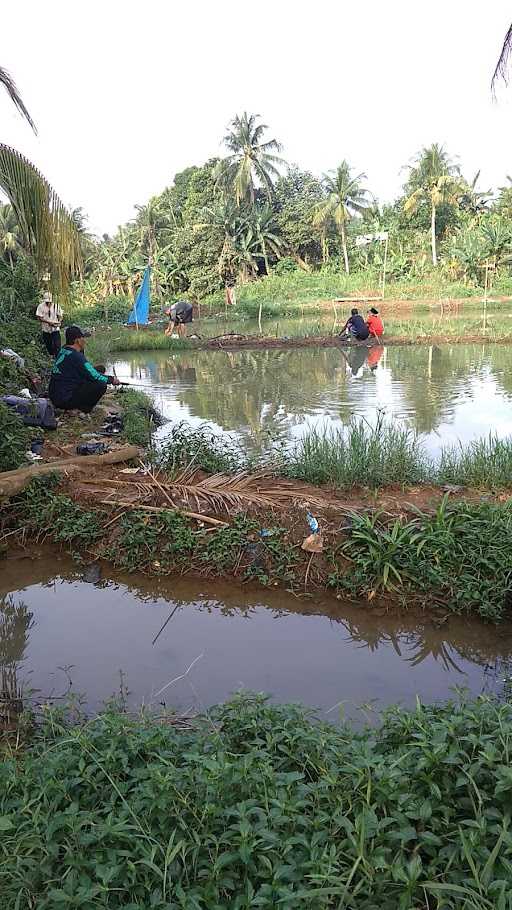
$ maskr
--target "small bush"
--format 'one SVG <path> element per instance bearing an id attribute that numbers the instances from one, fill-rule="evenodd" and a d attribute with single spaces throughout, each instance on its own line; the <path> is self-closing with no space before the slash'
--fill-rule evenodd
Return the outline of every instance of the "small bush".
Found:
<path id="1" fill-rule="evenodd" d="M 370 515 L 352 514 L 350 536 L 334 555 L 335 565 L 340 554 L 349 562 L 337 567 L 330 577 L 330 584 L 339 590 L 345 590 L 355 595 L 372 596 L 377 592 L 392 592 L 396 595 L 419 594 L 428 597 L 429 603 L 442 601 L 448 611 L 477 613 L 484 619 L 499 621 L 511 612 L 512 606 L 512 566 L 511 555 L 512 525 L 512 506 L 508 504 L 449 502 L 446 496 L 433 516 L 421 514 L 409 521 L 398 518 L 392 521 L 377 512 Z"/>

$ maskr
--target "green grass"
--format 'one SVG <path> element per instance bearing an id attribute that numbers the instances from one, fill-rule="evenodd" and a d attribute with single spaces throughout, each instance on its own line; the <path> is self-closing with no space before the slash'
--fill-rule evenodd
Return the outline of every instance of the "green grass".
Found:
<path id="1" fill-rule="evenodd" d="M 425 453 L 422 437 L 411 430 L 396 423 L 387 423 L 381 416 L 373 428 L 364 420 L 353 420 L 346 429 L 312 429 L 297 441 L 293 449 L 278 460 L 279 473 L 315 484 L 330 484 L 340 488 L 365 486 L 377 488 L 392 484 L 410 485 L 419 483 L 454 484 L 472 488 L 491 490 L 510 489 L 512 485 L 512 436 L 500 440 L 495 434 L 453 447 L 442 447 L 438 463 L 434 463 Z"/>
<path id="2" fill-rule="evenodd" d="M 187 350 L 196 347 L 197 343 L 187 338 L 179 339 L 171 339 L 164 335 L 164 327 L 158 330 L 149 329 L 137 331 L 126 328 L 116 327 L 109 331 L 110 351 L 115 352 L 124 352 L 144 350 L 148 351 L 159 350 L 168 351 L 169 353 Z M 100 330 L 93 338 L 101 337 L 104 330 Z"/>
<path id="3" fill-rule="evenodd" d="M 81 726 L 67 726 L 61 715 L 49 712 L 42 732 L 26 749 L 22 762 L 7 758 L 0 764 L 0 887 L 3 910 L 54 910 L 59 907 L 78 907 L 82 910 L 147 910 L 250 910 L 301 910 L 508 910 L 512 902 L 509 756 L 512 750 L 512 707 L 486 699 L 388 711 L 379 730 L 339 729 L 316 721 L 299 706 L 272 706 L 262 697 L 241 694 L 183 731 L 147 718 L 107 712 Z"/>
<path id="4" fill-rule="evenodd" d="M 363 419 L 352 421 L 345 431 L 327 428 L 309 430 L 283 458 L 282 471 L 288 476 L 316 484 L 328 483 L 339 487 L 364 486 L 376 487 L 394 483 L 412 484 L 426 480 L 430 475 L 431 467 L 426 457 L 419 437 L 411 429 L 385 422 L 381 415 L 375 426 L 371 426 Z"/>
<path id="5" fill-rule="evenodd" d="M 441 483 L 450 483 L 479 488 L 496 489 L 512 486 L 512 438 L 499 439 L 496 435 L 491 433 L 488 437 L 481 438 L 466 444 L 442 449 L 440 460 L 436 473 L 437 480 Z"/>
<path id="6" fill-rule="evenodd" d="M 263 313 L 268 315 L 275 312 L 274 307 L 278 308 L 281 315 L 297 311 L 297 307 L 319 300 L 329 300 L 337 297 L 362 295 L 380 297 L 380 270 L 357 271 L 347 275 L 329 269 L 310 273 L 299 270 L 288 271 L 282 274 L 272 272 L 270 276 L 237 288 L 237 310 L 256 317 L 261 302 L 263 306 Z M 387 281 L 385 295 L 386 299 L 408 299 L 413 300 L 451 298 L 477 298 L 482 296 L 483 289 L 476 286 L 448 280 L 438 271 L 433 270 L 422 277 Z M 493 293 L 512 294 L 512 283 L 510 279 L 503 279 L 500 285 L 493 289 Z M 219 293 L 203 302 L 223 307 L 223 296 Z"/>

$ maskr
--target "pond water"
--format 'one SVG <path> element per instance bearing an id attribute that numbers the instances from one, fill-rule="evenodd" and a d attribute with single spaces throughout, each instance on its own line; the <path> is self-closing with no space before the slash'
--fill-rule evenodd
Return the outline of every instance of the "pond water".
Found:
<path id="1" fill-rule="evenodd" d="M 369 713 L 391 703 L 413 704 L 417 695 L 429 702 L 449 697 L 454 686 L 466 687 L 471 693 L 500 692 L 512 655 L 512 626 L 494 627 L 456 617 L 440 622 L 420 614 L 389 615 L 324 597 L 298 598 L 285 593 L 183 579 L 150 579 L 138 575 L 105 577 L 96 584 L 86 583 L 68 558 L 37 553 L 34 559 L 11 558 L 3 561 L 0 584 L 0 692 L 3 675 L 36 692 L 39 698 L 59 698 L 68 690 L 86 695 L 87 708 L 94 710 L 119 691 L 120 682 L 129 689 L 128 703 L 133 706 L 166 704 L 183 710 L 200 709 L 221 701 L 241 687 L 269 693 L 278 701 L 299 701 L 319 709 L 322 715 L 335 721 L 343 715 L 361 719 L 360 706 L 370 704 Z"/>
<path id="2" fill-rule="evenodd" d="M 344 426 L 355 415 L 374 421 L 380 409 L 393 419 L 400 419 L 425 436 L 425 447 L 430 454 L 436 455 L 442 446 L 469 441 L 492 432 L 502 437 L 512 434 L 512 351 L 509 346 L 489 344 L 381 347 L 372 350 L 306 349 L 228 352 L 224 351 L 144 352 L 117 355 L 116 370 L 121 379 L 131 381 L 151 392 L 165 417 L 172 422 L 183 420 L 196 425 L 207 420 L 217 431 L 238 437 L 251 451 L 265 450 L 272 441 L 287 444 L 313 426 Z M 163 437 L 170 428 L 164 426 L 159 432 Z"/>

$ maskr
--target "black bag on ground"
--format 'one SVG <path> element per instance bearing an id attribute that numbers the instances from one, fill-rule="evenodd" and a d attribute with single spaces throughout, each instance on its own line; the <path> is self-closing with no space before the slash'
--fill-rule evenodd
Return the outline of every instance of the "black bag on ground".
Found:
<path id="1" fill-rule="evenodd" d="M 3 403 L 14 409 L 17 414 L 21 417 L 25 425 L 35 427 L 40 427 L 47 430 L 53 430 L 57 428 L 57 421 L 52 403 L 46 398 L 29 399 L 19 396 L 7 395 L 0 398 Z"/>

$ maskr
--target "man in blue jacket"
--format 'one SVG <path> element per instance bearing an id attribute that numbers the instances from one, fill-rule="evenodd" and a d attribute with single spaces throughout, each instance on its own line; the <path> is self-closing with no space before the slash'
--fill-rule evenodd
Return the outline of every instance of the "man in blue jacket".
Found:
<path id="1" fill-rule="evenodd" d="M 340 336 L 346 334 L 357 340 L 363 341 L 368 339 L 370 332 L 367 324 L 363 318 L 359 313 L 357 308 L 352 308 L 351 314 L 340 333 Z"/>
<path id="2" fill-rule="evenodd" d="M 93 409 L 105 392 L 108 384 L 119 385 L 119 381 L 116 377 L 104 375 L 94 368 L 84 355 L 85 339 L 85 333 L 77 326 L 69 326 L 65 333 L 65 345 L 61 350 L 56 359 L 53 366 L 49 386 L 49 397 L 55 407 L 65 410 L 71 410 L 76 409 L 88 415 Z"/>

